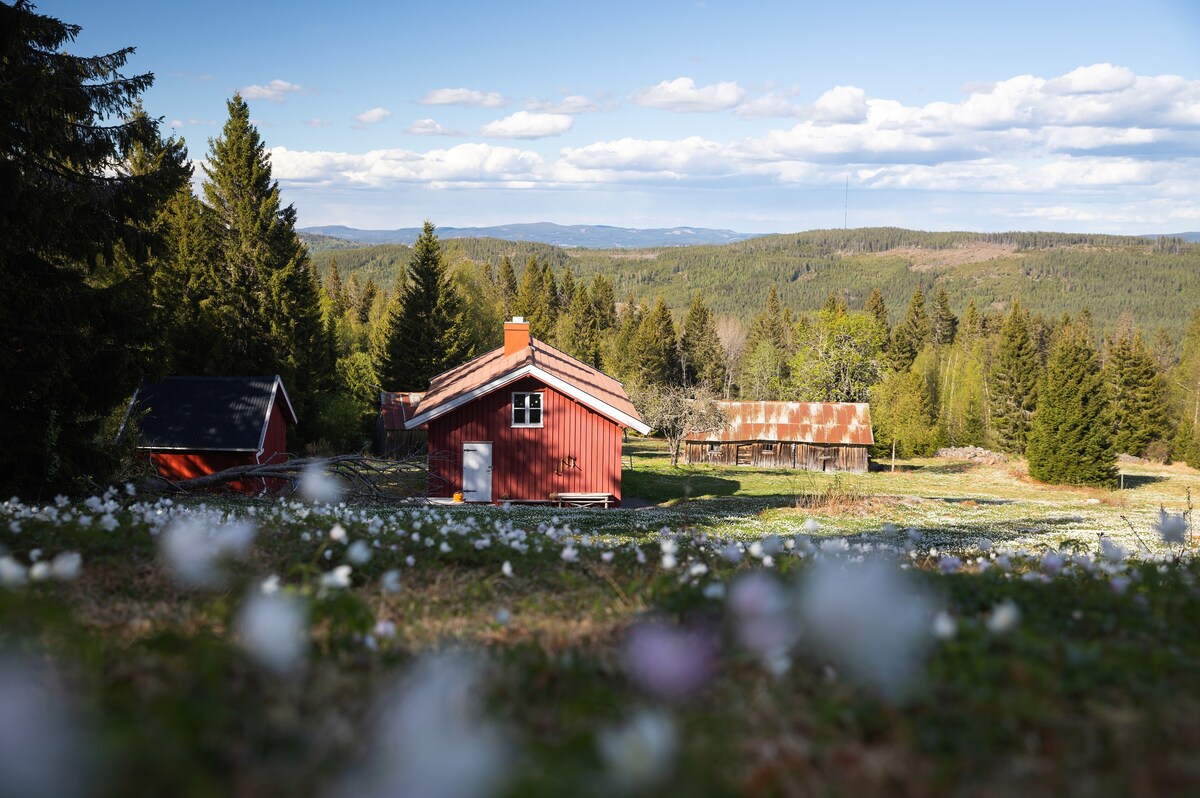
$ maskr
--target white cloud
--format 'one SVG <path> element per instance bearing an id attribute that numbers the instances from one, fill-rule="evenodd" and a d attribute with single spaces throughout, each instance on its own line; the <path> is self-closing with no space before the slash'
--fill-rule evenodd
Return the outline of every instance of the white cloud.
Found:
<path id="1" fill-rule="evenodd" d="M 572 116 L 565 114 L 533 113 L 525 111 L 519 111 L 504 118 L 484 125 L 481 130 L 484 136 L 495 138 L 526 139 L 533 139 L 561 135 L 572 128 L 574 120 Z"/>
<path id="2" fill-rule="evenodd" d="M 815 103 L 813 109 L 813 118 L 819 121 L 838 123 L 851 123 L 863 121 L 867 115 L 868 108 L 865 98 L 865 92 L 860 88 L 852 86 L 837 86 L 822 94 Z"/>
<path id="3" fill-rule="evenodd" d="M 628 138 L 613 141 L 599 142 L 579 148 L 564 148 L 558 165 L 563 170 L 558 173 L 564 180 L 577 181 L 588 175 L 601 181 L 613 180 L 618 174 L 637 173 L 675 179 L 696 176 L 709 177 L 736 174 L 738 170 L 736 159 L 725 145 L 698 137 L 691 137 L 681 140 L 657 140 L 651 141 Z"/>
<path id="4" fill-rule="evenodd" d="M 697 88 L 692 78 L 681 77 L 671 81 L 664 81 L 653 87 L 644 88 L 637 91 L 631 96 L 631 101 L 641 106 L 681 112 L 706 112 L 726 110 L 735 106 L 742 101 L 746 92 L 734 82 L 724 82 Z"/>
<path id="5" fill-rule="evenodd" d="M 332 120 L 328 120 L 317 118 L 311 118 L 313 119 L 306 120 L 304 124 L 309 127 L 316 128 L 325 128 L 334 126 L 336 124 Z"/>
<path id="6" fill-rule="evenodd" d="M 560 114 L 576 114 L 594 111 L 598 108 L 597 104 L 591 99 L 581 95 L 570 95 L 558 100 L 545 100 L 531 99 L 526 102 L 526 111 Z"/>
<path id="7" fill-rule="evenodd" d="M 406 129 L 405 132 L 411 135 L 430 136 L 460 136 L 467 135 L 463 132 L 444 128 L 432 118 L 424 118 L 413 121 Z"/>
<path id="8" fill-rule="evenodd" d="M 1136 79 L 1134 73 L 1127 68 L 1114 66 L 1108 63 L 1103 63 L 1078 68 L 1060 77 L 1047 81 L 1045 88 L 1048 93 L 1061 94 L 1083 94 L 1119 91 L 1132 87 Z"/>
<path id="9" fill-rule="evenodd" d="M 502 107 L 508 103 L 501 94 L 494 92 L 486 92 L 464 88 L 443 88 L 430 91 L 420 100 L 421 104 L 430 105 L 463 105 L 475 107 L 493 108 Z"/>
<path id="10" fill-rule="evenodd" d="M 276 79 L 265 85 L 251 85 L 241 88 L 240 92 L 245 100 L 266 100 L 274 102 L 284 102 L 288 94 L 301 93 L 305 87 L 284 80 Z"/>
<path id="11" fill-rule="evenodd" d="M 392 112 L 382 107 L 374 107 L 354 117 L 355 121 L 360 125 L 365 126 L 378 124 L 383 122 L 390 118 Z"/>
<path id="12" fill-rule="evenodd" d="M 749 119 L 798 117 L 806 115 L 808 111 L 804 106 L 795 102 L 793 97 L 775 92 L 770 92 L 760 97 L 745 100 L 735 108 L 735 113 L 738 117 Z"/>
<path id="13" fill-rule="evenodd" d="M 523 183 L 538 178 L 544 162 L 538 154 L 514 148 L 475 143 L 465 143 L 454 147 L 422 153 L 400 149 L 375 150 L 360 154 L 320 151 L 304 152 L 281 147 L 271 148 L 272 171 L 279 180 L 311 184 L 368 187 L 382 187 L 399 183 L 424 183 L 432 185 L 458 184 L 462 185 Z"/>

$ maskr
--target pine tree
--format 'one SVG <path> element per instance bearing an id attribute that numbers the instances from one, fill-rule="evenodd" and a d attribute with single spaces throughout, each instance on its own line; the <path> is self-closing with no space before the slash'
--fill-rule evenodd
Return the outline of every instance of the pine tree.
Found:
<path id="1" fill-rule="evenodd" d="M 843 315 L 848 311 L 848 307 L 843 297 L 837 292 L 830 293 L 821 309 L 823 313 L 831 314 L 836 316 Z"/>
<path id="2" fill-rule="evenodd" d="M 602 274 L 597 274 L 593 279 L 588 291 L 596 321 L 597 328 L 603 335 L 616 327 L 616 319 L 615 294 L 612 282 Z"/>
<path id="3" fill-rule="evenodd" d="M 1116 486 L 1117 472 L 1111 434 L 1112 421 L 1110 401 L 1095 351 L 1082 324 L 1072 324 L 1061 329 L 1052 351 L 1030 432 L 1026 454 L 1031 476 L 1041 481 L 1056 484 Z"/>
<path id="4" fill-rule="evenodd" d="M 370 323 L 372 310 L 379 295 L 379 288 L 372 276 L 368 276 L 367 281 L 357 293 L 357 298 L 354 309 L 355 316 L 359 323 L 365 325 Z M 396 280 L 397 290 L 393 291 L 393 296 L 397 297 L 402 293 L 404 282 L 404 276 L 402 273 Z"/>
<path id="5" fill-rule="evenodd" d="M 918 287 L 911 298 L 904 321 L 893 330 L 890 352 L 893 368 L 899 371 L 908 370 L 921 350 L 931 340 L 931 325 L 925 309 L 924 295 Z"/>
<path id="6" fill-rule="evenodd" d="M 779 297 L 777 287 L 772 284 L 763 307 L 752 322 L 745 344 L 746 354 L 741 382 L 744 388 L 755 395 L 746 397 L 756 400 L 773 400 L 782 398 L 789 380 L 788 361 L 792 355 L 793 343 L 790 313 L 783 305 Z"/>
<path id="7" fill-rule="evenodd" d="M 988 382 L 992 405 L 992 423 L 1001 450 L 1019 454 L 1024 454 L 1031 422 L 1038 402 L 1038 384 L 1040 373 L 1040 358 L 1029 329 L 1029 318 L 1019 302 L 1015 301 L 1002 327 L 997 351 Z"/>
<path id="8" fill-rule="evenodd" d="M 1170 372 L 1169 393 L 1170 404 L 1176 427 L 1176 434 L 1172 445 L 1173 456 L 1195 468 L 1200 468 L 1200 309 L 1193 312 L 1190 322 L 1183 338 L 1178 362 Z"/>
<path id="9" fill-rule="evenodd" d="M 427 220 L 413 248 L 407 271 L 408 278 L 403 292 L 397 291 L 391 300 L 383 328 L 375 349 L 375 370 L 384 388 L 388 390 L 413 391 L 427 390 L 432 377 L 475 356 L 466 330 L 462 301 L 446 274 L 434 225 Z"/>
<path id="10" fill-rule="evenodd" d="M 958 326 L 958 320 L 951 310 L 948 296 L 944 288 L 939 287 L 934 294 L 934 310 L 931 322 L 931 338 L 933 343 L 942 346 L 948 345 L 954 342 L 955 337 Z"/>
<path id="11" fill-rule="evenodd" d="M 697 292 L 684 321 L 679 348 L 684 379 L 687 385 L 702 388 L 716 394 L 723 388 L 726 369 L 724 351 L 717 333 L 715 321 L 710 310 Z"/>
<path id="12" fill-rule="evenodd" d="M 292 205 L 282 206 L 278 183 L 271 178 L 270 158 L 240 93 L 227 102 L 229 117 L 219 138 L 211 140 L 203 192 L 214 223 L 219 267 L 212 310 L 223 336 L 219 367 L 226 374 L 281 374 L 301 416 L 314 395 L 333 386 L 335 364 L 328 359 L 333 347 L 321 313 L 319 284 L 309 261 L 307 250 L 295 232 L 296 212 Z"/>
<path id="13" fill-rule="evenodd" d="M 150 266 L 144 241 L 159 235 L 153 221 L 189 175 L 179 146 L 136 176 L 112 170 L 142 147 L 156 154 L 163 152 L 157 121 L 135 113 L 137 98 L 153 84 L 152 74 L 125 76 L 121 72 L 133 48 L 91 58 L 66 52 L 80 28 L 35 12 L 29 3 L 0 4 L 0 280 L 5 287 L 0 293 L 0 406 L 5 409 L 4 445 L 0 449 L 0 490 L 55 490 L 85 473 L 103 481 L 111 461 L 97 437 L 106 417 L 127 401 L 152 356 L 154 337 Z"/>
<path id="14" fill-rule="evenodd" d="M 621 380 L 636 379 L 636 366 L 635 347 L 642 322 L 648 314 L 648 309 L 629 295 L 616 321 L 616 333 L 609 337 L 602 352 L 606 372 Z"/>
<path id="15" fill-rule="evenodd" d="M 642 320 L 633 342 L 634 372 L 636 381 L 644 385 L 660 385 L 677 384 L 682 381 L 676 330 L 670 311 L 660 296 L 655 304 Z"/>
<path id="16" fill-rule="evenodd" d="M 530 325 L 530 333 L 533 337 L 545 340 L 552 338 L 554 313 L 550 300 L 549 289 L 545 281 L 546 269 L 539 265 L 535 256 L 531 255 L 526 265 L 516 297 L 513 310 L 514 314 L 523 317 Z"/>
<path id="17" fill-rule="evenodd" d="M 1108 360 L 1104 370 L 1112 400 L 1114 427 L 1113 444 L 1117 452 L 1142 456 L 1151 443 L 1168 438 L 1169 426 L 1165 384 L 1157 370 L 1152 356 L 1141 336 L 1130 322 L 1122 325 L 1116 337 L 1110 344 Z"/>
<path id="18" fill-rule="evenodd" d="M 340 270 L 336 255 L 330 259 L 329 269 L 324 287 L 325 292 L 329 299 L 331 315 L 335 318 L 339 319 L 345 315 L 349 306 L 346 292 L 341 277 Z"/>
<path id="19" fill-rule="evenodd" d="M 558 345 L 564 351 L 583 362 L 596 368 L 600 368 L 601 339 L 597 316 L 586 285 L 582 285 L 574 291 L 573 299 L 566 313 L 560 315 L 557 330 Z"/>
<path id="20" fill-rule="evenodd" d="M 572 304 L 577 287 L 575 277 L 569 264 L 564 272 L 558 288 L 558 307 L 563 311 L 567 310 Z"/>
<path id="21" fill-rule="evenodd" d="M 882 293 L 876 286 L 869 295 L 864 307 L 865 312 L 874 319 L 884 332 L 885 336 L 890 336 L 891 329 L 885 302 Z"/>
<path id="22" fill-rule="evenodd" d="M 557 283 L 549 260 L 544 263 L 541 281 L 546 311 L 546 317 L 543 323 L 545 331 L 544 339 L 552 343 L 554 331 L 560 309 L 560 298 Z"/>
<path id="23" fill-rule="evenodd" d="M 983 320 L 976 306 L 974 298 L 969 300 L 958 330 L 958 335 L 966 345 L 983 335 Z"/>
<path id="24" fill-rule="evenodd" d="M 518 291 L 518 284 L 510 257 L 506 255 L 502 259 L 499 270 L 498 278 L 501 294 L 504 319 L 512 319 L 514 305 Z"/>

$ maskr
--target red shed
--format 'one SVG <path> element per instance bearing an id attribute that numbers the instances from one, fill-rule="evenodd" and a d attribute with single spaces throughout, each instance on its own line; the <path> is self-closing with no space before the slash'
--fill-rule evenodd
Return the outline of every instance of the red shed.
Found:
<path id="1" fill-rule="evenodd" d="M 618 381 L 529 335 L 529 325 L 519 317 L 504 325 L 505 345 L 435 377 L 406 428 L 428 427 L 432 496 L 447 497 L 460 490 L 468 502 L 556 501 L 573 504 L 620 502 L 622 429 L 631 428 L 646 435 L 649 431 Z"/>
<path id="2" fill-rule="evenodd" d="M 281 378 L 274 377 L 168 377 L 158 382 L 143 383 L 130 402 L 130 413 L 137 421 L 139 436 L 138 451 L 146 451 L 161 477 L 175 481 L 209 474 L 237 465 L 262 464 L 285 461 L 287 456 L 286 425 L 297 420 Z M 228 487 L 241 492 L 256 493 L 269 487 L 263 479 L 232 482 Z"/>

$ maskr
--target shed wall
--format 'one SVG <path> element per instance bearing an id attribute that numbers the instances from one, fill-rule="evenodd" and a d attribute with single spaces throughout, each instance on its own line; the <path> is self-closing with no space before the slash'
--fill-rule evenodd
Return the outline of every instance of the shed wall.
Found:
<path id="1" fill-rule="evenodd" d="M 745 465 L 761 467 L 779 467 L 818 471 L 844 471 L 862 473 L 868 471 L 868 454 L 866 446 L 815 444 L 788 442 L 753 441 L 711 444 L 703 441 L 685 441 L 684 461 L 690 464 L 707 463 L 727 465 Z"/>
<path id="2" fill-rule="evenodd" d="M 462 447 L 465 442 L 493 442 L 492 500 L 547 500 L 553 492 L 608 492 L 620 501 L 622 427 L 586 406 L 531 377 L 525 377 L 429 422 L 429 443 L 432 496 L 447 497 L 462 487 Z M 511 422 L 511 393 L 543 391 L 543 428 L 513 428 Z"/>

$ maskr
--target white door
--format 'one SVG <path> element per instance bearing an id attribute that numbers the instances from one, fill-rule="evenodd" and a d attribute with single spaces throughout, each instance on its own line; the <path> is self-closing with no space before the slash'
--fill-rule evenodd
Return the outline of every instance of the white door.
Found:
<path id="1" fill-rule="evenodd" d="M 463 486 L 464 500 L 470 502 L 490 502 L 492 497 L 492 442 L 473 442 L 463 444 Z"/>

